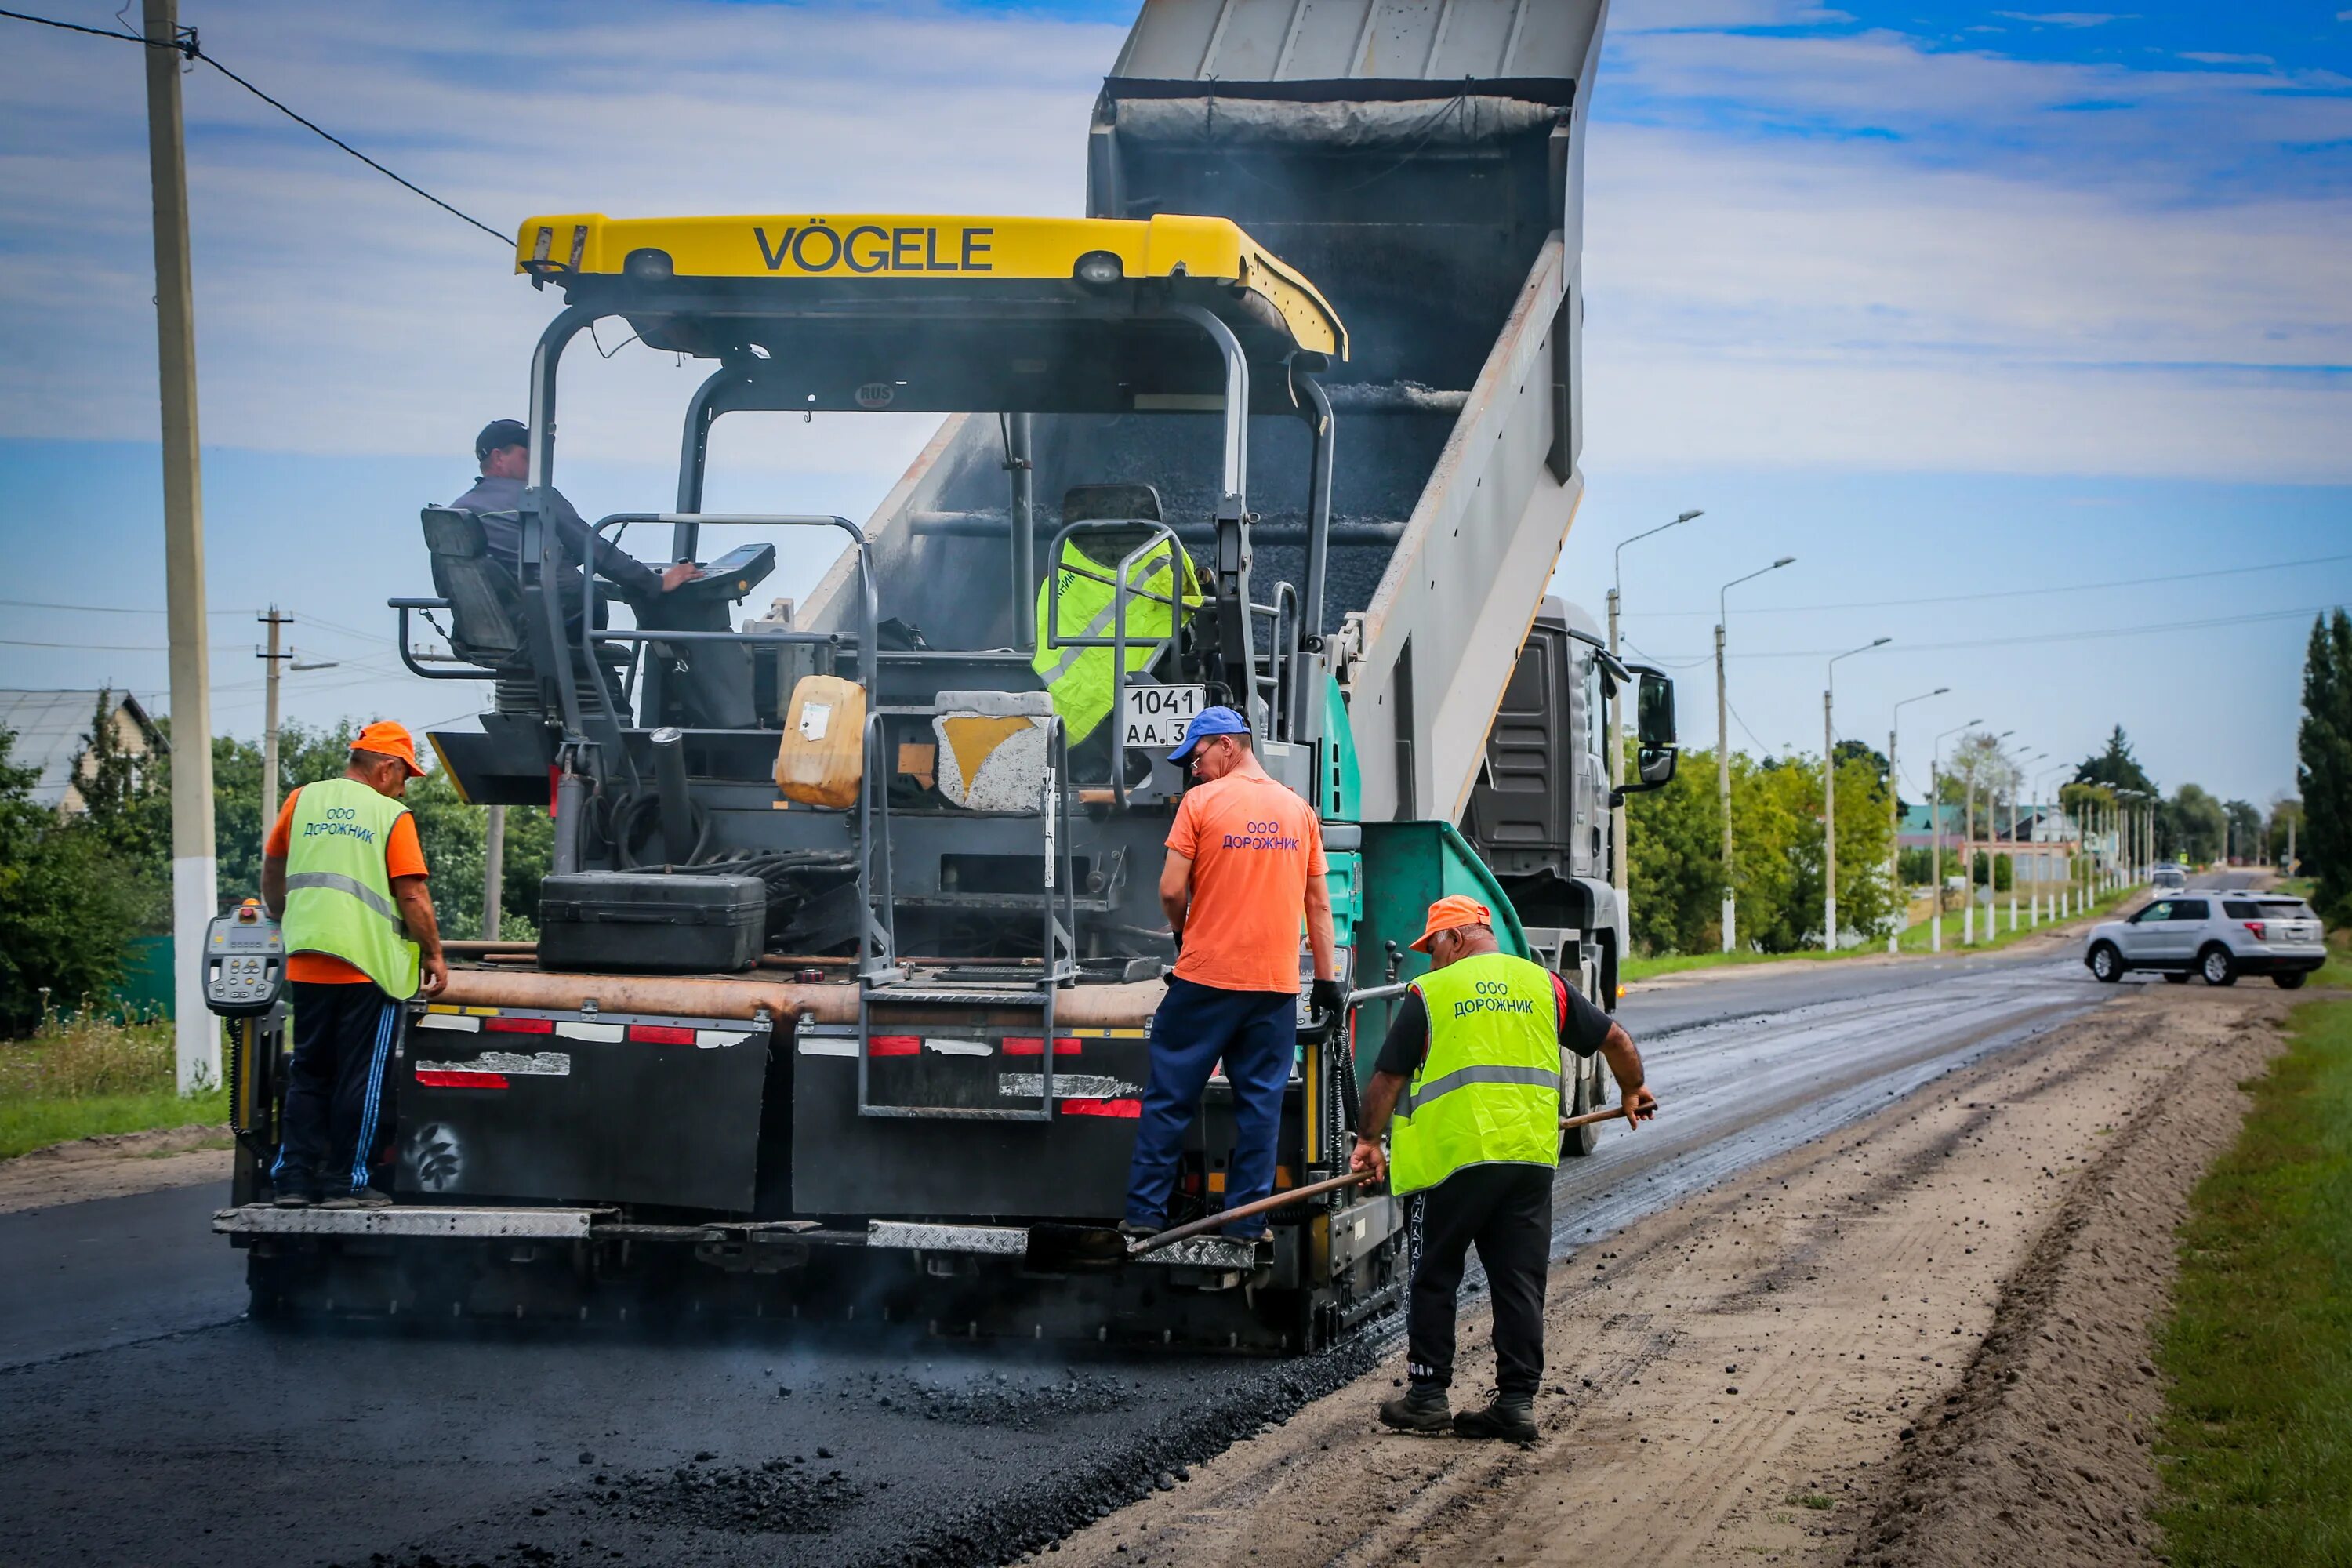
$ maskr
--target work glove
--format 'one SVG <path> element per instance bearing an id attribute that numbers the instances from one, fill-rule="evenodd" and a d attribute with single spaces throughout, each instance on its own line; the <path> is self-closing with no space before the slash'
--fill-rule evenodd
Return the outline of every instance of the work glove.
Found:
<path id="1" fill-rule="evenodd" d="M 1337 979 L 1318 979 L 1313 981 L 1310 989 L 1310 1012 L 1317 1016 L 1336 1019 L 1345 1012 L 1348 1003 L 1348 990 L 1344 984 Z"/>

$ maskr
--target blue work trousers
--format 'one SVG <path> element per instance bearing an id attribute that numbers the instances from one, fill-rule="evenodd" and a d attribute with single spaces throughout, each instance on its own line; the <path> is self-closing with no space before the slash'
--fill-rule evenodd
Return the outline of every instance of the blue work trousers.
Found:
<path id="1" fill-rule="evenodd" d="M 1227 991 L 1173 977 L 1150 1026 L 1150 1078 L 1143 1095 L 1125 1207 L 1128 1221 L 1154 1228 L 1163 1226 L 1185 1137 L 1215 1064 L 1222 1058 L 1235 1103 L 1235 1143 L 1226 1170 L 1225 1207 L 1237 1207 L 1272 1193 L 1283 1095 L 1297 1052 L 1296 994 Z M 1243 1220 L 1227 1233 L 1252 1238 L 1266 1228 L 1260 1217 Z"/>

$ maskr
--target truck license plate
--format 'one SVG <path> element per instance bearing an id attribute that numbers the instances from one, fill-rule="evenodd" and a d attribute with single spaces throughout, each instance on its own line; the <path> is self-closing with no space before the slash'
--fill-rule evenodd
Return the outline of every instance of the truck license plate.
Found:
<path id="1" fill-rule="evenodd" d="M 1132 686 L 1124 689 L 1123 745 L 1129 749 L 1172 749 L 1181 742 L 1188 723 L 1208 706 L 1206 687 L 1198 685 Z"/>

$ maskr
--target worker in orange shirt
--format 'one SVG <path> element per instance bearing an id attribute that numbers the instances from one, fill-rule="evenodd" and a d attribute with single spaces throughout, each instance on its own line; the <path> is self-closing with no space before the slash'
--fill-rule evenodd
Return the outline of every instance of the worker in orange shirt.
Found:
<path id="1" fill-rule="evenodd" d="M 422 987 L 430 995 L 448 981 L 414 816 L 400 801 L 411 778 L 422 775 L 409 732 L 396 722 L 370 723 L 354 741 L 342 776 L 303 785 L 289 795 L 264 845 L 261 897 L 283 928 L 294 1039 L 279 1155 L 272 1173 L 275 1203 L 280 1207 L 381 1207 L 393 1199 L 372 1184 L 376 1154 L 390 1138 L 391 1120 L 384 1112 L 385 1076 L 404 1004 Z"/>
<path id="2" fill-rule="evenodd" d="M 1222 1059 L 1234 1098 L 1236 1139 L 1227 1169 L 1225 1207 L 1237 1207 L 1272 1193 L 1282 1099 L 1297 1050 L 1297 956 L 1302 922 L 1314 957 L 1313 1007 L 1325 1015 L 1344 1007 L 1318 815 L 1307 801 L 1268 775 L 1254 753 L 1249 726 L 1231 707 L 1212 707 L 1194 718 L 1170 759 L 1199 780 L 1182 797 L 1170 835 L 1159 893 L 1180 952 L 1173 974 L 1150 1028 L 1150 1078 L 1142 1100 L 1121 1231 L 1132 1236 L 1162 1229 L 1184 1139 L 1214 1066 Z M 1224 1232 L 1234 1239 L 1255 1242 L 1271 1234 L 1262 1221 L 1249 1220 Z"/>

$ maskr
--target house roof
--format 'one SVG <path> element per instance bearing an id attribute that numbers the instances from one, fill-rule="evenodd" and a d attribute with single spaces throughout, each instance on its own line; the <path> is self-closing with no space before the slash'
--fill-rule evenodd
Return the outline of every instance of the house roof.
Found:
<path id="1" fill-rule="evenodd" d="M 44 805 L 56 806 L 63 803 L 73 782 L 74 763 L 86 748 L 92 715 L 103 692 L 95 689 L 53 690 L 0 689 L 0 726 L 14 733 L 8 754 L 12 764 L 39 769 L 32 797 Z M 157 751 L 168 750 L 167 744 L 134 696 L 110 692 Z"/>

